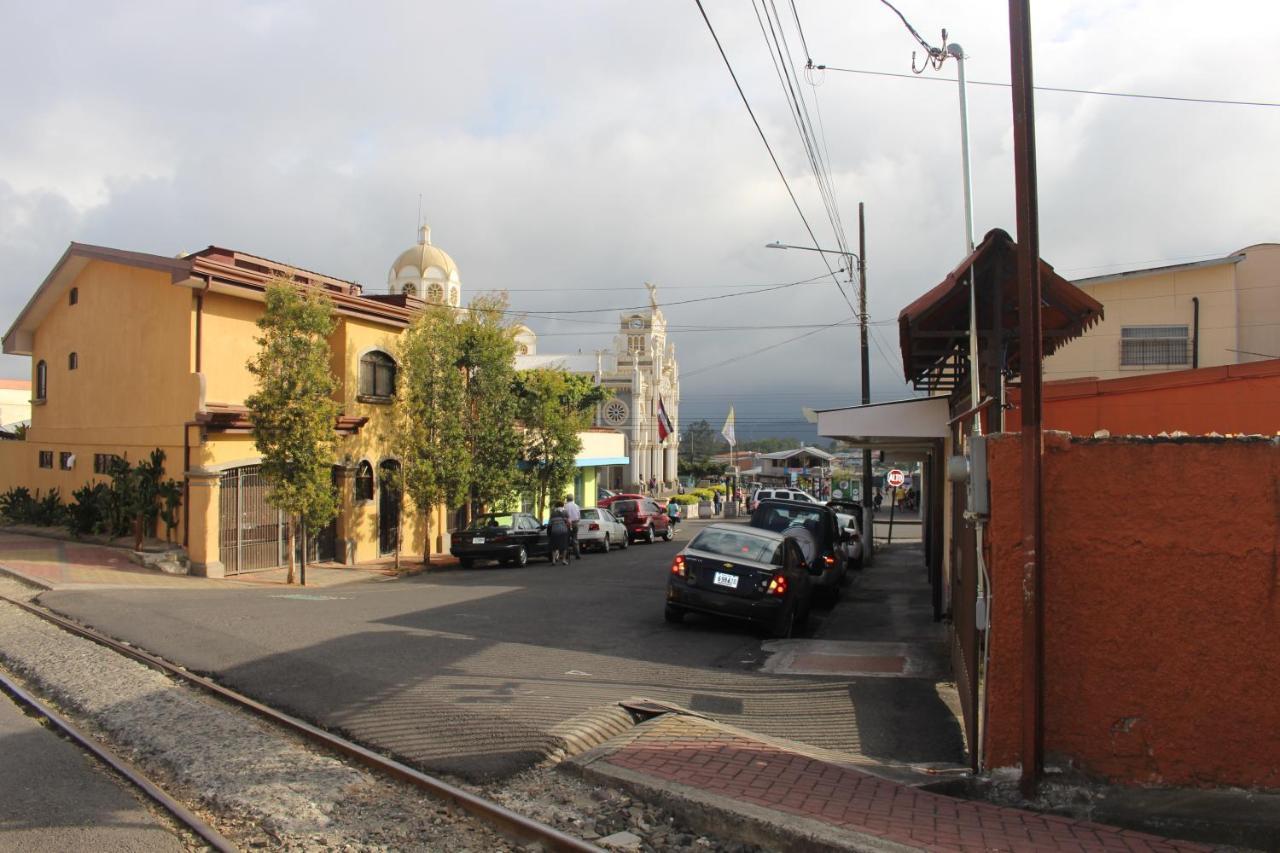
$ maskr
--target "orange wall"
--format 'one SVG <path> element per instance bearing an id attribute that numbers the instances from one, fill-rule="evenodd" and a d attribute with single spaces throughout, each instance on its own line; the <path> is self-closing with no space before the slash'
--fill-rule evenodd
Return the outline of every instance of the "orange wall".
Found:
<path id="1" fill-rule="evenodd" d="M 1280 444 L 1267 440 L 1070 440 L 1060 432 L 1045 435 L 1044 704 L 1046 757 L 1050 763 L 1070 764 L 1111 781 L 1143 785 L 1280 787 L 1280 505 Z M 990 442 L 991 517 L 988 536 L 993 595 L 986 759 L 992 769 L 1020 763 L 1021 664 L 1020 447 L 1018 435 L 1003 435 Z"/>
<path id="2" fill-rule="evenodd" d="M 1123 379 L 1046 383 L 1044 387 L 1043 428 L 1088 436 L 1103 428 L 1115 435 L 1149 435 L 1180 430 L 1191 434 L 1232 433 L 1273 435 L 1280 431 L 1280 360 L 1216 367 Z M 1020 428 L 1019 389 L 1010 389 L 1009 400 L 1014 406 L 1004 420 L 1009 430 Z"/>

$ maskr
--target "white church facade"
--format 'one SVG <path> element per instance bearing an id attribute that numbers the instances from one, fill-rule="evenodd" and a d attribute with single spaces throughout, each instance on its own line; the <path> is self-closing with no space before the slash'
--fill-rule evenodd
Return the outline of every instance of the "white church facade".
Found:
<path id="1" fill-rule="evenodd" d="M 614 489 L 628 490 L 654 482 L 668 487 L 676 482 L 679 445 L 679 371 L 674 342 L 668 341 L 666 320 L 656 298 L 656 286 L 648 284 L 650 299 L 649 309 L 622 313 L 612 347 L 589 354 L 539 354 L 536 334 L 526 326 L 518 329 L 516 368 L 560 367 L 573 373 L 588 374 L 605 390 L 605 401 L 598 407 L 596 426 L 616 430 L 625 435 L 628 464 L 611 472 L 611 480 L 600 485 Z M 665 413 L 666 421 L 661 424 L 661 413 Z"/>

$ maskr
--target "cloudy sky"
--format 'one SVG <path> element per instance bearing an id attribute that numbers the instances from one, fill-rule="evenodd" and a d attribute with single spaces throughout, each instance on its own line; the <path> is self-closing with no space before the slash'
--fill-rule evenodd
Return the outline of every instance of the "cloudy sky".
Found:
<path id="1" fill-rule="evenodd" d="M 7 44 L 0 60 L 0 326 L 6 329 L 70 240 L 169 255 L 217 243 L 382 288 L 391 259 L 414 241 L 420 200 L 435 241 L 457 261 L 466 293 L 505 288 L 539 334 L 541 351 L 589 352 L 608 344 L 620 308 L 645 303 L 644 281 L 656 282 L 663 302 L 725 296 L 666 308 L 682 369 L 682 419 L 722 419 L 730 402 L 738 406 L 740 438 L 788 431 L 804 405 L 831 406 L 857 400 L 857 330 L 837 324 L 853 313 L 830 278 L 740 296 L 766 285 L 812 280 L 826 272 L 818 253 L 764 249 L 767 241 L 810 242 L 693 0 L 634 2 L 134 2 L 100 3 L 3 1 L 0 17 Z M 1043 256 L 1070 278 L 1214 256 L 1254 243 L 1280 240 L 1280 109 L 1039 92 L 1036 98 Z M 954 83 L 830 71 L 807 74 L 791 3 L 776 3 L 849 241 L 856 248 L 856 203 L 866 203 L 874 397 L 905 397 L 894 322 L 898 309 L 942 278 L 964 253 L 957 96 Z M 1280 29 L 1280 5 L 1270 0 L 1036 0 L 1033 11 L 1035 81 L 1044 86 L 1267 102 L 1280 101 L 1280 75 L 1264 41 Z M 751 0 L 704 0 L 708 16 L 821 245 L 836 241 Z M 880 0 L 794 0 L 805 43 L 816 65 L 910 74 L 914 39 Z M 927 40 L 938 43 L 942 27 L 965 48 L 971 81 L 1009 80 L 1007 4 L 996 0 L 901 0 L 896 4 Z M 970 97 L 977 230 L 1014 229 L 1009 89 L 974 85 Z M 28 359 L 2 356 L 0 377 L 30 377 Z M 954 78 L 953 62 L 922 77 Z M 571 309 L 608 311 L 541 318 Z"/>

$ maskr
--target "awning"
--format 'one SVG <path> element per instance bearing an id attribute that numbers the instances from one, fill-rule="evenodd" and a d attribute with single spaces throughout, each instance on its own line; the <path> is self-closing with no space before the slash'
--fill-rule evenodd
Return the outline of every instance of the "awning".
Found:
<path id="1" fill-rule="evenodd" d="M 935 446 L 937 441 L 948 436 L 949 403 L 947 397 L 936 396 L 818 411 L 818 436 L 838 439 L 856 447 L 883 450 L 900 458 L 905 454 L 924 454 Z"/>
<path id="2" fill-rule="evenodd" d="M 979 351 L 985 353 L 992 322 L 992 293 L 998 288 L 1003 367 L 1020 374 L 1017 263 L 1017 245 L 1003 229 L 992 229 L 977 248 L 940 283 L 899 312 L 899 327 L 905 379 L 917 388 L 933 391 L 950 391 L 967 377 L 968 361 L 969 309 L 968 272 L 973 268 L 978 304 Z M 1042 301 L 1043 357 L 1051 354 L 1102 318 L 1103 306 L 1085 292 L 1054 272 L 1052 267 L 1040 259 Z"/>

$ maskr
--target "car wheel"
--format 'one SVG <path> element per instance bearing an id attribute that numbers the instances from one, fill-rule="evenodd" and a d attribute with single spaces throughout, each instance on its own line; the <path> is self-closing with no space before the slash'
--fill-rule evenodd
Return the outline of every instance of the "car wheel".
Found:
<path id="1" fill-rule="evenodd" d="M 601 548 L 603 553 L 608 553 L 611 549 L 611 545 L 610 538 L 608 534 L 604 535 L 603 544 Z"/>
<path id="2" fill-rule="evenodd" d="M 780 613 L 772 625 L 769 632 L 772 637 L 780 639 L 790 638 L 793 634 L 795 629 L 795 613 L 796 607 L 794 604 Z"/>
<path id="3" fill-rule="evenodd" d="M 662 537 L 664 541 L 671 541 L 674 537 L 674 530 L 669 524 L 663 533 Z"/>
<path id="4" fill-rule="evenodd" d="M 522 546 L 520 546 L 514 556 L 511 560 L 511 564 L 517 567 L 523 567 L 527 565 L 528 561 L 528 551 Z"/>
<path id="5" fill-rule="evenodd" d="M 681 608 L 668 604 L 664 610 L 664 618 L 667 623 L 674 624 L 678 624 L 682 622 L 686 612 Z"/>
<path id="6" fill-rule="evenodd" d="M 649 526 L 646 530 L 645 537 L 645 541 L 651 545 L 655 540 L 655 532 L 653 527 Z"/>
<path id="7" fill-rule="evenodd" d="M 624 550 L 628 549 L 630 544 L 630 539 L 629 535 L 624 534 L 620 548 Z"/>
<path id="8" fill-rule="evenodd" d="M 475 562 L 474 558 L 466 557 L 462 557 L 459 562 L 462 568 L 466 569 L 470 569 L 474 566 Z"/>

